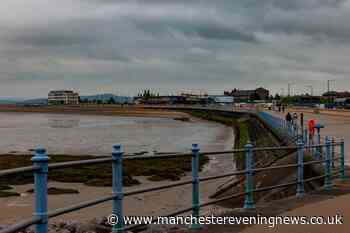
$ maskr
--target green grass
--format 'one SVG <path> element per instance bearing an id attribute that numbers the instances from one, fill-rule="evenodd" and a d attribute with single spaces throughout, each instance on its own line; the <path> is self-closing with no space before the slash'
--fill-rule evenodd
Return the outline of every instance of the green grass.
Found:
<path id="1" fill-rule="evenodd" d="M 186 158 L 163 159 L 139 160 L 134 160 L 124 161 L 123 172 L 123 182 L 125 186 L 130 186 L 139 184 L 140 182 L 133 177 L 138 176 L 147 176 L 149 179 L 154 181 L 169 180 L 173 181 L 178 180 L 187 172 L 191 171 L 191 157 Z M 106 163 L 102 164 L 98 164 L 57 170 L 49 172 L 49 180 L 72 183 L 83 183 L 92 186 L 111 186 L 112 180 L 112 174 L 111 163 Z M 31 160 L 31 155 L 0 155 L 0 170 L 33 165 L 32 164 Z M 0 186 L 9 187 L 6 185 L 17 185 L 33 183 L 33 176 L 31 172 L 13 176 L 8 176 L 0 178 Z M 92 156 L 80 156 L 58 155 L 52 155 L 49 162 L 51 163 L 72 161 L 97 158 Z M 202 157 L 200 160 L 200 168 L 210 160 L 206 157 Z"/>
<path id="2" fill-rule="evenodd" d="M 238 139 L 238 141 L 236 138 L 235 144 L 235 148 L 243 148 L 244 146 L 248 141 L 250 137 L 249 134 L 249 123 L 248 123 L 246 118 L 244 117 L 229 117 L 211 113 L 212 112 L 197 110 L 191 110 L 193 111 L 188 111 L 188 113 L 196 117 L 215 122 L 230 126 L 235 128 L 235 133 Z"/>
<path id="3" fill-rule="evenodd" d="M 7 190 L 10 190 L 13 188 L 11 186 L 5 185 L 0 185 L 0 198 L 4 197 L 19 196 L 20 194 L 13 192 Z"/>
<path id="4" fill-rule="evenodd" d="M 20 196 L 20 194 L 15 192 L 5 191 L 0 191 L 0 198 L 10 197 L 19 196 Z"/>

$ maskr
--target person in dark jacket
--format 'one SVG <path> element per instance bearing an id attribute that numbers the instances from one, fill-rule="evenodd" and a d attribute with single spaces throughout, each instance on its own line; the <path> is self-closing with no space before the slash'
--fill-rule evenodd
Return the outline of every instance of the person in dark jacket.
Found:
<path id="1" fill-rule="evenodd" d="M 292 115 L 288 112 L 286 115 L 286 118 L 285 118 L 288 123 L 291 123 L 292 119 Z"/>
<path id="2" fill-rule="evenodd" d="M 288 112 L 286 115 L 285 119 L 287 123 L 287 127 L 289 132 L 291 133 L 292 129 L 292 115 Z"/>

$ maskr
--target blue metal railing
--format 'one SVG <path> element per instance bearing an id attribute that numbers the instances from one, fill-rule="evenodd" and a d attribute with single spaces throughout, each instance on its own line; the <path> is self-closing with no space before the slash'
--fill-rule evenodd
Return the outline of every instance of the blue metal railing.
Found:
<path id="1" fill-rule="evenodd" d="M 302 134 L 301 129 L 298 123 L 296 122 L 289 122 L 284 119 L 278 117 L 266 112 L 257 112 L 256 115 L 272 129 L 276 131 L 279 135 L 286 139 L 293 141 L 297 141 L 298 137 Z"/>
<path id="2" fill-rule="evenodd" d="M 6 229 L 0 231 L 0 233 L 13 233 L 33 225 L 35 225 L 35 233 L 48 233 L 48 219 L 79 210 L 109 201 L 113 201 L 112 213 L 116 215 L 119 220 L 123 220 L 123 211 L 122 207 L 124 197 L 160 190 L 192 184 L 192 207 L 169 214 L 168 216 L 175 216 L 192 211 L 192 215 L 194 219 L 198 219 L 200 212 L 200 208 L 218 203 L 237 197 L 244 196 L 244 208 L 249 209 L 254 208 L 254 193 L 292 186 L 296 185 L 296 195 L 301 198 L 304 194 L 304 184 L 316 180 L 324 179 L 325 189 L 329 191 L 332 187 L 332 178 L 334 174 L 332 163 L 338 160 L 339 164 L 337 172 L 339 178 L 345 179 L 345 160 L 344 139 L 339 142 L 332 141 L 327 137 L 324 144 L 314 145 L 310 146 L 299 140 L 296 146 L 254 148 L 252 144 L 248 143 L 244 149 L 236 150 L 209 152 L 201 153 L 198 145 L 193 143 L 191 153 L 186 154 L 153 156 L 125 156 L 120 145 L 113 146 L 112 158 L 108 158 L 49 164 L 49 158 L 45 149 L 41 148 L 36 149 L 32 158 L 33 166 L 22 168 L 11 169 L 0 172 L 0 177 L 32 171 L 35 179 L 34 184 L 35 205 L 32 218 L 13 225 Z M 49 212 L 47 206 L 47 179 L 48 171 L 70 167 L 100 163 L 105 163 L 111 161 L 113 170 L 112 187 L 113 193 L 112 195 L 81 203 Z M 167 158 L 189 157 L 192 156 L 192 179 L 183 181 L 175 182 L 171 184 L 124 192 L 122 183 L 123 175 L 122 173 L 124 160 Z M 245 188 L 244 192 L 235 194 L 216 200 L 205 203 L 200 203 L 199 194 L 199 186 L 201 182 L 235 176 L 237 175 L 245 175 Z M 244 152 L 246 165 L 245 170 L 235 171 L 230 173 L 213 176 L 203 177 L 199 177 L 199 160 L 200 156 L 221 155 L 231 155 Z M 288 183 L 265 187 L 254 188 L 253 176 L 260 172 L 286 168 L 297 168 L 297 180 Z M 254 153 L 261 151 L 275 151 L 278 150 L 290 150 L 297 153 L 297 163 L 277 166 L 272 166 L 260 168 L 254 168 Z M 304 167 L 311 164 L 324 164 L 324 174 L 319 176 L 306 179 L 304 177 Z M 313 148 L 320 148 L 323 156 L 323 160 L 304 162 L 304 150 Z M 122 233 L 129 229 L 136 227 L 134 226 L 124 226 L 124 221 L 120 221 L 117 225 L 113 226 L 112 231 Z M 332 154 L 335 147 L 339 147 L 339 155 Z M 199 229 L 201 226 L 197 223 L 191 226 L 192 229 Z"/>
<path id="3" fill-rule="evenodd" d="M 286 120 L 273 115 L 267 112 L 258 112 L 255 114 L 283 139 L 288 142 L 298 144 L 299 139 L 303 141 L 305 145 L 309 145 L 308 151 L 314 159 L 321 159 L 322 152 L 320 147 L 312 147 L 313 145 L 317 145 L 324 144 L 326 140 L 321 134 L 321 129 L 325 127 L 320 124 L 316 124 L 313 130 L 312 134 L 307 127 L 300 126 L 297 122 L 287 122 Z M 336 140 L 340 141 L 343 139 L 337 139 L 334 137 L 328 137 L 332 142 L 338 141 Z M 331 149 L 332 153 L 330 154 L 333 156 L 335 152 L 333 146 Z"/>

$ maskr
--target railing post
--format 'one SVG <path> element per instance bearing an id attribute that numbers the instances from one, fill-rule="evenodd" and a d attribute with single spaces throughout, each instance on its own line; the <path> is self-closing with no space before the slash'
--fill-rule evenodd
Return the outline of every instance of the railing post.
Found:
<path id="1" fill-rule="evenodd" d="M 321 145 L 321 139 L 320 128 L 317 128 L 317 144 L 320 145 Z M 321 156 L 321 147 L 317 147 L 315 150 L 316 150 L 316 154 L 317 158 L 320 158 Z"/>
<path id="2" fill-rule="evenodd" d="M 246 168 L 245 188 L 245 196 L 244 209 L 254 209 L 255 207 L 253 199 L 253 146 L 249 141 L 248 144 L 245 145 L 245 158 Z"/>
<path id="3" fill-rule="evenodd" d="M 308 145 L 308 130 L 306 129 L 304 129 L 304 145 Z"/>
<path id="4" fill-rule="evenodd" d="M 335 156 L 335 150 L 336 148 L 335 143 L 336 141 L 334 137 L 332 139 L 332 145 L 331 149 L 332 147 L 331 154 L 331 163 L 333 170 L 335 167 L 335 160 L 334 162 Z"/>
<path id="5" fill-rule="evenodd" d="M 331 190 L 332 188 L 331 171 L 331 142 L 329 138 L 330 137 L 326 137 L 325 139 L 326 145 L 326 156 L 325 161 L 326 159 L 325 166 L 325 180 L 324 185 L 326 190 Z"/>
<path id="6" fill-rule="evenodd" d="M 343 181 L 345 178 L 345 146 L 344 139 L 341 139 L 340 147 L 340 151 L 339 168 L 339 176 Z"/>
<path id="7" fill-rule="evenodd" d="M 116 223 L 113 227 L 112 233 L 123 233 L 124 231 L 123 205 L 123 153 L 121 145 L 118 145 L 118 144 L 113 146 L 112 157 L 112 181 L 113 201 L 112 214 L 118 218 L 117 221 L 117 225 Z"/>
<path id="8" fill-rule="evenodd" d="M 200 212 L 199 205 L 200 205 L 199 200 L 199 174 L 198 176 L 199 168 L 199 154 L 200 150 L 198 144 L 192 144 L 192 150 L 191 148 L 192 154 L 192 216 L 195 220 L 196 222 L 191 225 L 190 228 L 193 229 L 200 229 L 201 227 L 198 221 L 200 216 L 199 215 L 199 210 Z"/>
<path id="9" fill-rule="evenodd" d="M 304 144 L 302 140 L 299 140 L 297 144 L 298 150 L 297 154 L 298 162 L 298 175 L 297 180 L 298 178 L 297 191 L 297 197 L 303 197 L 304 195 L 305 190 L 304 189 Z"/>
<path id="10" fill-rule="evenodd" d="M 40 168 L 34 172 L 34 185 L 35 205 L 35 209 L 34 216 L 40 217 L 41 219 L 40 223 L 36 224 L 35 233 L 48 233 L 48 227 L 47 204 L 47 185 L 48 163 L 49 157 L 48 157 L 45 149 L 39 146 L 35 151 L 34 155 L 31 159 L 35 166 Z"/>

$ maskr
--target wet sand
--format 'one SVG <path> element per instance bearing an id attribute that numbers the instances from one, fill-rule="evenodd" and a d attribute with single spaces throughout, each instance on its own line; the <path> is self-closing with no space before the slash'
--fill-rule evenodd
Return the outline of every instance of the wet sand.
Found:
<path id="1" fill-rule="evenodd" d="M 164 118 L 156 117 L 147 117 L 143 116 L 135 117 L 95 115 L 84 115 L 73 113 L 58 114 L 56 113 L 34 113 L 0 112 L 0 136 L 7 135 L 0 140 L 0 154 L 27 154 L 39 145 L 47 149 L 49 154 L 80 155 L 110 155 L 113 145 L 117 143 L 122 144 L 126 153 L 135 153 L 144 152 L 152 154 L 155 152 L 185 152 L 189 151 L 192 143 L 199 143 L 203 150 L 221 148 L 220 141 L 216 138 L 220 136 L 222 131 L 230 131 L 230 128 L 220 124 L 208 122 L 191 117 L 188 121 L 175 120 L 171 117 Z"/>
<path id="2" fill-rule="evenodd" d="M 125 198 L 124 209 L 126 215 L 148 215 L 161 216 L 181 209 L 190 207 L 191 201 L 191 185 L 181 187 L 153 192 Z M 22 193 L 22 197 L 0 198 L 0 224 L 14 223 L 27 217 L 31 216 L 32 211 L 33 195 L 24 192 L 32 188 L 32 185 L 22 185 L 14 187 L 16 192 Z M 80 194 L 56 195 L 49 195 L 49 209 L 62 208 L 85 201 L 92 200 L 103 196 L 107 196 L 111 194 L 111 188 L 107 187 L 91 187 L 80 184 L 50 182 L 48 187 L 69 188 L 73 188 L 79 190 Z M 111 201 L 100 205 L 82 210 L 55 218 L 53 221 L 68 220 L 87 221 L 104 216 L 108 216 L 111 212 Z M 233 171 L 235 168 L 232 155 L 221 156 L 212 156 L 211 159 L 200 174 L 201 176 L 205 176 L 221 174 Z M 214 145 L 212 150 L 222 150 L 231 149 L 234 144 L 234 137 L 233 130 L 223 130 L 220 134 L 216 135 L 216 146 Z M 231 178 L 224 178 L 224 179 L 206 182 L 200 185 L 201 198 L 201 202 L 208 201 L 208 197 L 215 192 L 216 188 Z M 126 191 L 157 185 L 168 184 L 170 181 L 152 182 L 148 181 L 145 177 L 135 177 L 141 181 L 141 185 L 125 188 Z M 182 180 L 191 179 L 188 173 Z M 208 207 L 201 211 L 210 211 Z"/>
<path id="3" fill-rule="evenodd" d="M 131 106 L 109 105 L 94 105 L 91 104 L 87 105 L 75 105 L 69 106 L 65 105 L 61 106 L 50 106 L 30 107 L 11 105 L 0 105 L 0 112 L 7 112 L 30 113 L 50 113 L 67 114 L 71 113 L 83 115 L 96 115 L 119 116 L 129 116 L 136 117 L 134 116 L 149 117 L 162 117 L 166 118 L 177 117 L 186 117 L 190 116 L 186 113 L 182 112 L 163 109 L 155 109 L 147 108 L 143 106 Z"/>

